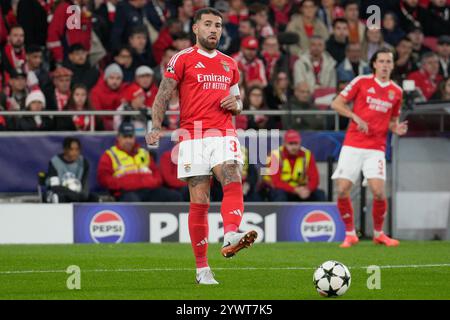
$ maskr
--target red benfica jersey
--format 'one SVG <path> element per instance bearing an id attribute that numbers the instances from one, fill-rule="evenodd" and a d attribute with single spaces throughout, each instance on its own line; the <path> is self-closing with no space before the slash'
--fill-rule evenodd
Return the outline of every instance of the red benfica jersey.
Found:
<path id="1" fill-rule="evenodd" d="M 169 62 L 164 76 L 178 81 L 178 85 L 180 108 L 180 128 L 185 129 L 190 133 L 191 139 L 200 138 L 207 136 L 236 135 L 234 127 L 232 123 L 232 113 L 220 107 L 220 101 L 225 97 L 230 95 L 230 88 L 239 83 L 239 74 L 236 62 L 230 57 L 216 50 L 210 54 L 194 45 L 193 47 L 183 50 L 173 56 Z M 201 122 L 201 133 L 197 128 L 194 136 L 194 122 Z M 205 130 L 215 129 L 216 133 L 209 132 L 205 134 Z M 183 136 L 183 140 L 189 138 Z"/>
<path id="2" fill-rule="evenodd" d="M 391 80 L 385 83 L 381 82 L 372 75 L 365 75 L 354 78 L 340 94 L 347 102 L 353 101 L 353 112 L 368 124 L 368 134 L 358 131 L 356 122 L 351 121 L 344 141 L 344 145 L 366 149 L 372 149 L 385 151 L 387 135 L 391 118 L 400 116 L 403 90 Z"/>

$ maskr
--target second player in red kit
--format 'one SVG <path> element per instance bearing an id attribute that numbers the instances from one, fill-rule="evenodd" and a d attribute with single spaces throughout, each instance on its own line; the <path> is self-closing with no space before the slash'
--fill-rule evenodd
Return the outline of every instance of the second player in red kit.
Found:
<path id="1" fill-rule="evenodd" d="M 372 56 L 371 65 L 375 74 L 356 77 L 333 101 L 332 106 L 339 114 L 351 119 L 339 158 L 337 167 L 332 177 L 337 181 L 338 200 L 337 205 L 346 229 L 346 237 L 341 247 L 350 247 L 358 242 L 354 226 L 353 209 L 350 197 L 350 192 L 362 170 L 364 177 L 363 185 L 367 183 L 374 197 L 372 210 L 374 231 L 374 242 L 388 246 L 397 246 L 399 241 L 388 237 L 383 232 L 383 225 L 387 212 L 387 204 L 385 191 L 386 169 L 385 153 L 387 136 L 389 130 L 398 135 L 404 135 L 407 131 L 407 122 L 398 123 L 402 101 L 402 89 L 391 80 L 390 76 L 394 67 L 393 54 L 387 49 L 380 49 Z M 353 101 L 353 110 L 346 105 Z"/>
<path id="2" fill-rule="evenodd" d="M 146 140 L 149 145 L 155 145 L 161 136 L 161 126 L 165 111 L 173 93 L 178 89 L 180 106 L 180 140 L 178 158 L 178 178 L 188 181 L 190 204 L 188 221 L 189 233 L 197 267 L 196 276 L 197 283 L 209 285 L 218 284 L 209 266 L 207 257 L 208 241 L 208 213 L 210 198 L 210 178 L 213 173 L 223 187 L 223 197 L 221 209 L 224 232 L 224 242 L 220 253 L 225 257 L 230 258 L 243 248 L 249 247 L 255 242 L 257 235 L 256 231 L 238 232 L 244 211 L 241 171 L 243 162 L 240 145 L 232 121 L 232 116 L 240 113 L 242 109 L 238 85 L 239 75 L 236 63 L 232 58 L 216 50 L 222 31 L 222 15 L 216 9 L 205 8 L 197 11 L 194 18 L 193 31 L 196 36 L 196 45 L 175 54 L 169 62 L 152 109 L 153 130 L 146 135 Z"/>

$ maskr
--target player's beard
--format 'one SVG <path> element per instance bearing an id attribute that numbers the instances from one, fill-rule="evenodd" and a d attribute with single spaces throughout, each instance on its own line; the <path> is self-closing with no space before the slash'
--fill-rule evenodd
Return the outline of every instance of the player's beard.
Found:
<path id="1" fill-rule="evenodd" d="M 209 39 L 205 38 L 198 37 L 198 41 L 202 47 L 203 47 L 208 50 L 212 50 L 216 49 L 218 44 L 218 39 L 217 42 L 215 44 L 208 42 L 208 40 Z"/>

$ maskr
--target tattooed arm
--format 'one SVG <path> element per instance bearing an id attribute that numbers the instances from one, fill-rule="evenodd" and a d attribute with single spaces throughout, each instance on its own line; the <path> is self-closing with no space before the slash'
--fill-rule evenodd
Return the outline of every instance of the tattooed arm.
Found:
<path id="1" fill-rule="evenodd" d="M 168 105 L 173 93 L 177 86 L 177 82 L 173 79 L 165 77 L 161 81 L 158 92 L 155 98 L 152 109 L 152 131 L 145 136 L 147 144 L 153 145 L 156 144 L 160 137 L 161 126 L 164 118 L 165 112 L 167 109 Z"/>

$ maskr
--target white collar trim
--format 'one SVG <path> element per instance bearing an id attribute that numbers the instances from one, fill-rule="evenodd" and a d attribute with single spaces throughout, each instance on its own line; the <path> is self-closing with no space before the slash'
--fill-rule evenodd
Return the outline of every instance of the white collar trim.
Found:
<path id="1" fill-rule="evenodd" d="M 384 82 L 380 81 L 378 78 L 377 79 L 375 75 L 374 78 L 376 82 L 379 86 L 384 87 L 382 88 L 389 86 L 390 84 L 390 80 L 386 82 Z"/>
<path id="2" fill-rule="evenodd" d="M 217 56 L 217 50 L 213 50 L 215 51 L 213 53 L 209 53 L 199 48 L 198 47 L 197 52 L 200 54 L 206 57 L 211 58 L 215 58 L 213 57 Z"/>

